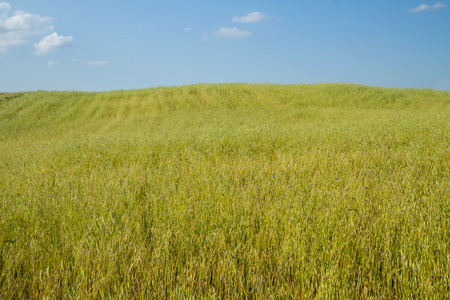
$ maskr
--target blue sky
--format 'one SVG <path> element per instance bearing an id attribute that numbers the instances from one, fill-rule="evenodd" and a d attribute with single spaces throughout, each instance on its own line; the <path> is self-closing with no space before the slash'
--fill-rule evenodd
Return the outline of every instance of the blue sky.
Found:
<path id="1" fill-rule="evenodd" d="M 160 0 L 135 1 L 103 0 L 39 0 L 0 1 L 0 92 L 43 90 L 69 90 L 96 91 L 221 82 L 278 83 L 286 84 L 334 82 L 355 83 L 386 87 L 450 89 L 450 3 L 424 0 L 415 1 L 397 0 L 295 0 L 254 0 L 234 1 L 194 0 L 190 1 Z"/>

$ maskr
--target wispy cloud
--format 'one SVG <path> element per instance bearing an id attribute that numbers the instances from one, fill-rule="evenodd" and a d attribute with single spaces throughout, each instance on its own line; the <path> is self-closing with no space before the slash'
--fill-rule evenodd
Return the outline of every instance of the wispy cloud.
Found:
<path id="1" fill-rule="evenodd" d="M 0 2 L 0 10 L 6 10 L 6 11 L 10 10 L 11 7 L 9 3 L 4 2 Z"/>
<path id="2" fill-rule="evenodd" d="M 244 31 L 239 29 L 235 27 L 231 28 L 223 27 L 214 32 L 214 36 L 222 37 L 237 38 L 247 38 L 253 33 L 249 31 Z"/>
<path id="3" fill-rule="evenodd" d="M 94 66 L 104 66 L 110 63 L 109 61 L 92 61 L 88 63 L 89 65 Z"/>
<path id="4" fill-rule="evenodd" d="M 183 31 L 187 32 L 192 31 L 192 28 L 188 27 L 186 28 L 184 28 Z"/>
<path id="5" fill-rule="evenodd" d="M 263 14 L 259 12 L 252 12 L 254 13 L 250 13 L 245 16 L 237 16 L 233 17 L 232 22 L 247 23 L 259 22 L 259 21 L 263 20 L 266 16 Z"/>
<path id="6" fill-rule="evenodd" d="M 56 66 L 62 64 L 59 62 L 50 60 L 47 64 L 50 66 Z"/>
<path id="7" fill-rule="evenodd" d="M 73 40 L 73 36 L 66 36 L 58 35 L 56 32 L 54 33 L 43 38 L 42 38 L 40 42 L 34 44 L 35 52 L 36 55 L 41 55 L 46 54 L 52 50 L 65 46 Z"/>
<path id="8" fill-rule="evenodd" d="M 443 3 L 439 2 L 434 5 L 422 4 L 417 7 L 409 9 L 408 12 L 411 13 L 423 12 L 424 11 L 440 9 L 446 7 L 447 5 Z"/>

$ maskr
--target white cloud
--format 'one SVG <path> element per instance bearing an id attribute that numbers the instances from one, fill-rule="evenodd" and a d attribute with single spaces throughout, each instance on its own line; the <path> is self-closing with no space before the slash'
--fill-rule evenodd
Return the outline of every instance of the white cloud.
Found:
<path id="1" fill-rule="evenodd" d="M 440 9 L 446 7 L 447 5 L 443 3 L 439 2 L 434 5 L 431 6 L 426 4 L 422 4 L 417 7 L 409 9 L 408 12 L 411 13 L 423 12 L 423 11 Z"/>
<path id="2" fill-rule="evenodd" d="M 192 28 L 188 27 L 186 29 L 185 27 L 183 31 L 188 32 L 188 31 L 192 31 Z"/>
<path id="3" fill-rule="evenodd" d="M 252 33 L 249 31 L 243 31 L 235 27 L 234 28 L 230 28 L 222 27 L 214 32 L 214 36 L 224 37 L 237 38 L 245 38 L 249 37 Z"/>
<path id="4" fill-rule="evenodd" d="M 51 19 L 48 17 L 42 17 L 38 15 L 34 15 L 21 11 L 15 11 L 13 16 L 6 19 L 0 20 L 0 26 L 2 27 L 3 31 L 16 32 L 27 35 L 32 34 L 39 34 L 54 28 L 47 24 Z"/>
<path id="5" fill-rule="evenodd" d="M 50 66 L 54 66 L 62 64 L 59 62 L 56 62 L 51 60 L 46 63 Z"/>
<path id="6" fill-rule="evenodd" d="M 258 12 L 249 13 L 249 14 L 245 16 L 237 16 L 233 17 L 232 21 L 234 22 L 245 23 L 249 23 L 258 22 L 264 19 L 265 17 L 265 15 L 259 12 Z"/>
<path id="7" fill-rule="evenodd" d="M 108 62 L 110 61 L 92 61 L 88 63 L 89 65 L 96 66 L 104 66 L 110 63 Z"/>
<path id="8" fill-rule="evenodd" d="M 48 34 L 54 31 L 54 27 L 50 23 L 52 18 L 35 15 L 22 11 L 14 11 L 12 15 L 8 13 L 12 6 L 6 2 L 0 2 L 0 52 L 5 52 L 12 48 L 22 46 L 29 43 L 29 40 L 31 36 Z M 62 46 L 73 40 L 73 37 L 69 36 L 59 36 L 56 32 L 41 39 L 41 41 L 34 45 L 36 55 L 44 54 L 55 48 Z"/>
<path id="9" fill-rule="evenodd" d="M 38 15 L 34 15 L 21 11 L 15 11 L 13 16 L 9 17 L 5 14 L 0 15 L 0 51 L 4 52 L 14 47 L 20 46 L 27 43 L 27 38 L 31 35 L 41 34 L 53 30 L 53 26 L 48 24 L 51 19 L 47 17 L 42 17 Z M 7 11 L 10 7 L 9 3 L 1 2 L 0 7 L 3 10 Z"/>
<path id="10" fill-rule="evenodd" d="M 8 11 L 10 8 L 11 7 L 9 3 L 5 2 L 0 2 L 0 10 L 4 10 Z"/>
<path id="11" fill-rule="evenodd" d="M 56 32 L 54 33 L 43 38 L 42 38 L 40 42 L 34 44 L 35 52 L 36 55 L 41 55 L 46 54 L 52 50 L 63 46 L 69 43 L 73 40 L 73 36 L 66 36 L 58 35 Z"/>

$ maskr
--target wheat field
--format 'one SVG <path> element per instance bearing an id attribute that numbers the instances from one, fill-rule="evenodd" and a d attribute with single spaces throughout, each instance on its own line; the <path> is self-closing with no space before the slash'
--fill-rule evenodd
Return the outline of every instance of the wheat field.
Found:
<path id="1" fill-rule="evenodd" d="M 429 90 L 391 89 L 348 84 L 288 85 L 235 83 L 231 84 L 207 84 L 97 93 L 40 91 L 0 95 L 0 299 L 413 299 L 443 299 L 450 293 L 450 92 Z"/>

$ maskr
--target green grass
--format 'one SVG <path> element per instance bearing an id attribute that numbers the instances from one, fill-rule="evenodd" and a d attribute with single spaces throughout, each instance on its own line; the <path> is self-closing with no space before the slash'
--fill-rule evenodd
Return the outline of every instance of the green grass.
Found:
<path id="1" fill-rule="evenodd" d="M 296 85 L 203 84 L 197 85 L 99 93 L 63 92 L 32 92 L 0 95 L 0 299 L 161 299 L 265 299 L 349 298 L 354 299 L 436 299 L 448 297 L 450 288 L 450 93 L 428 90 L 387 89 L 354 85 Z"/>

